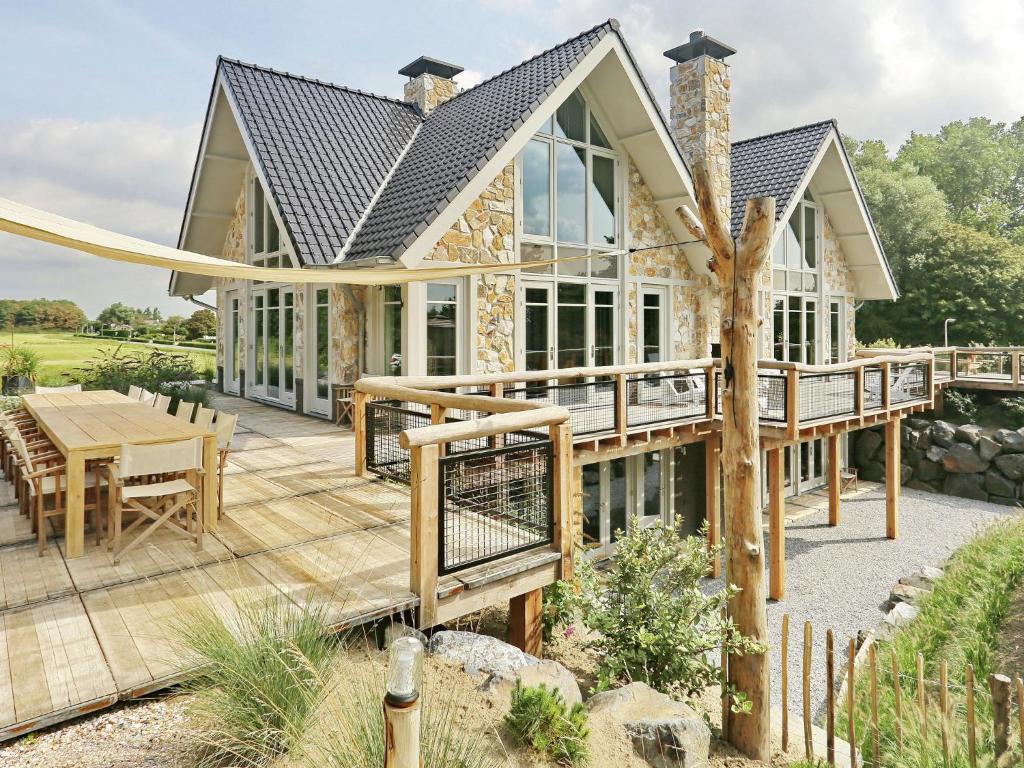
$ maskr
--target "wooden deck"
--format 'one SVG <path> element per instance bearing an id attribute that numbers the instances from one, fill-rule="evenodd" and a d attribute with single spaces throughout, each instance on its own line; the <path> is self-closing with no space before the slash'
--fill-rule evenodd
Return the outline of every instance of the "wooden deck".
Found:
<path id="1" fill-rule="evenodd" d="M 9 483 L 0 482 L 0 740 L 171 685 L 189 672 L 172 643 L 174 622 L 190 609 L 212 606 L 228 617 L 248 600 L 284 595 L 296 604 L 311 596 L 328 601 L 330 619 L 339 627 L 350 626 L 417 606 L 419 600 L 409 590 L 409 499 L 404 487 L 353 475 L 353 435 L 327 423 L 236 398 L 218 397 L 215 407 L 240 414 L 240 425 L 225 481 L 226 514 L 217 533 L 206 536 L 202 553 L 168 531 L 155 534 L 148 544 L 130 552 L 117 566 L 87 533 L 85 557 L 66 559 L 63 537 L 53 541 L 43 557 L 37 556 L 30 525 L 18 512 Z"/>

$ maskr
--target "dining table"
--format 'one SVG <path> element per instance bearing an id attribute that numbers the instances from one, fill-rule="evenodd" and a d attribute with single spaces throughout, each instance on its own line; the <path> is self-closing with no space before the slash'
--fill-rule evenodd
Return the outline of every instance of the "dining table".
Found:
<path id="1" fill-rule="evenodd" d="M 217 521 L 216 485 L 217 443 L 215 431 L 177 418 L 154 407 L 153 402 L 141 402 L 111 389 L 93 391 L 27 394 L 22 399 L 25 408 L 66 461 L 67 486 L 65 540 L 65 557 L 74 558 L 84 555 L 86 462 L 92 460 L 116 460 L 123 444 L 158 444 L 199 437 L 203 439 L 202 503 L 204 531 L 216 530 Z"/>

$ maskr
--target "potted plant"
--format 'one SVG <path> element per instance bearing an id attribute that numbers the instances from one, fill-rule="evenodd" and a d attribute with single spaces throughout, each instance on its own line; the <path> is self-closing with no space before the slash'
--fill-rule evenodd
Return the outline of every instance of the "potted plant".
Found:
<path id="1" fill-rule="evenodd" d="M 37 377 L 40 361 L 38 354 L 29 349 L 16 347 L 12 345 L 6 345 L 0 348 L 0 386 L 4 395 L 16 395 L 30 388 Z"/>

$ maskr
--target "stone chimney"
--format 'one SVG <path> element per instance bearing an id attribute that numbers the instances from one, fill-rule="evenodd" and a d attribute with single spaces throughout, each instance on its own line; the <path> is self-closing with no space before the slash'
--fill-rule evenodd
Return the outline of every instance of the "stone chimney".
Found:
<path id="1" fill-rule="evenodd" d="M 713 181 L 717 184 L 720 203 L 727 223 L 731 206 L 730 155 L 730 82 L 729 67 L 723 59 L 735 53 L 734 49 L 706 35 L 702 29 L 690 33 L 688 42 L 663 54 L 676 63 L 671 69 L 670 86 L 670 118 L 673 135 L 687 163 L 692 166 L 697 159 L 707 160 Z"/>
<path id="2" fill-rule="evenodd" d="M 424 114 L 429 114 L 436 107 L 455 96 L 458 91 L 453 78 L 463 71 L 462 67 L 424 56 L 420 57 L 400 70 L 399 74 L 409 78 L 404 87 L 404 98 L 406 102 L 418 105 Z"/>

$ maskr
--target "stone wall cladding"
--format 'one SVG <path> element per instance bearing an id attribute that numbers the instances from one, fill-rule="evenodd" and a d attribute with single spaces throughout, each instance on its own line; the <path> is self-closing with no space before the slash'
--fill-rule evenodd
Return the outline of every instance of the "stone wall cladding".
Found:
<path id="1" fill-rule="evenodd" d="M 356 381 L 360 377 L 359 354 L 360 343 L 359 332 L 359 313 L 357 305 L 352 302 L 343 286 L 335 284 L 330 286 L 330 376 L 333 384 L 347 384 Z M 368 292 L 364 286 L 352 286 L 352 292 L 358 301 L 365 307 Z"/>
<path id="2" fill-rule="evenodd" d="M 406 81 L 404 88 L 404 100 L 410 103 L 417 104 L 424 114 L 429 114 L 434 108 L 457 95 L 459 89 L 453 80 L 425 74 Z"/>
<path id="3" fill-rule="evenodd" d="M 244 263 L 246 258 L 245 243 L 246 203 L 245 185 L 243 184 L 236 201 L 233 216 L 226 235 L 221 257 L 237 263 Z M 218 277 L 213 281 L 217 290 L 218 320 L 216 362 L 218 366 L 225 366 L 225 354 L 224 343 L 227 336 L 227 324 L 229 320 L 229 314 L 224 295 L 225 286 L 232 284 L 233 280 Z M 240 302 L 240 324 L 239 333 L 240 349 L 245 350 L 245 341 L 244 322 L 246 306 L 244 300 Z"/>

